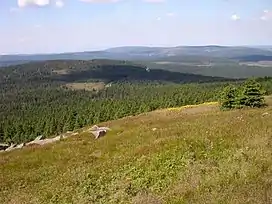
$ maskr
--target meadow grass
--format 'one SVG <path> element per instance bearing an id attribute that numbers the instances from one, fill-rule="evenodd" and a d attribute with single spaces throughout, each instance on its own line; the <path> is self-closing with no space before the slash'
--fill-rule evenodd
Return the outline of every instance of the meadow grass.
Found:
<path id="1" fill-rule="evenodd" d="M 86 131 L 88 127 L 82 129 L 78 135 L 59 142 L 41 147 L 32 147 L 8 153 L 0 153 L 0 203 L 25 203 L 29 204 L 70 203 L 84 204 L 97 203 L 143 204 L 148 203 L 153 204 L 166 203 L 173 204 L 194 203 L 198 204 L 209 203 L 238 203 L 267 204 L 272 203 L 272 98 L 266 98 L 270 106 L 259 109 L 220 111 L 216 104 L 207 104 L 184 108 L 156 111 L 101 124 L 109 127 L 113 130 L 104 137 L 96 140 Z"/>

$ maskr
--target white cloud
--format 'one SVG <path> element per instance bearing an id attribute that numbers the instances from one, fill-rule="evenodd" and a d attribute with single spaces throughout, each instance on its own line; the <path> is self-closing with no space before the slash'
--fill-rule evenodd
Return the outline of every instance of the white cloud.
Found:
<path id="1" fill-rule="evenodd" d="M 264 10 L 261 17 L 259 18 L 264 21 L 271 19 L 272 19 L 272 11 L 270 10 Z"/>
<path id="2" fill-rule="evenodd" d="M 241 19 L 240 16 L 236 15 L 238 14 L 233 14 L 231 17 L 232 20 L 236 21 Z"/>
<path id="3" fill-rule="evenodd" d="M 80 1 L 88 3 L 113 3 L 121 1 L 122 0 L 80 0 Z"/>
<path id="4" fill-rule="evenodd" d="M 161 19 L 161 17 L 157 17 L 157 19 L 156 20 L 160 21 Z"/>
<path id="5" fill-rule="evenodd" d="M 18 7 L 22 7 L 20 8 L 31 6 L 36 6 L 41 7 L 50 5 L 54 5 L 59 8 L 63 7 L 64 5 L 64 4 L 63 0 L 17 0 Z"/>
<path id="6" fill-rule="evenodd" d="M 18 0 L 17 2 L 19 7 L 34 6 L 45 6 L 50 4 L 50 0 Z"/>
<path id="7" fill-rule="evenodd" d="M 115 3 L 123 0 L 78 0 L 80 1 L 88 3 Z M 142 0 L 142 1 L 150 3 L 158 3 L 165 2 L 165 0 Z"/>
<path id="8" fill-rule="evenodd" d="M 62 8 L 64 6 L 64 2 L 61 0 L 56 0 L 55 5 L 57 6 L 55 7 Z"/>

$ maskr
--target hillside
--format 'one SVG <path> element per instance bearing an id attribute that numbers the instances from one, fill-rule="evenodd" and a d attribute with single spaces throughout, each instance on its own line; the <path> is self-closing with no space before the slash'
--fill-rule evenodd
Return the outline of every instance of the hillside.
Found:
<path id="1" fill-rule="evenodd" d="M 107 82 L 112 82 L 128 80 L 155 81 L 182 82 L 196 82 L 219 81 L 227 80 L 222 77 L 213 77 L 197 75 L 185 73 L 174 72 L 158 69 L 147 70 L 146 66 L 139 63 L 121 60 L 95 59 L 90 61 L 80 60 L 58 60 L 35 62 L 31 62 L 23 64 L 6 67 L 0 69 L 0 83 L 8 83 L 15 80 L 32 81 L 37 81 L 64 82 L 81 81 L 89 79 L 100 80 Z"/>
<path id="2" fill-rule="evenodd" d="M 271 177 L 272 151 L 271 137 L 272 127 L 272 98 L 267 98 L 268 107 L 260 109 L 237 110 L 223 112 L 218 110 L 218 106 L 210 104 L 170 109 L 164 109 L 132 117 L 125 118 L 100 124 L 107 126 L 113 129 L 105 137 L 95 140 L 91 134 L 87 132 L 88 127 L 76 131 L 79 135 L 42 147 L 32 147 L 0 155 L 0 203 L 30 203 L 82 203 L 125 203 L 144 204 L 157 203 L 246 203 L 259 204 L 270 203 L 272 199 Z"/>

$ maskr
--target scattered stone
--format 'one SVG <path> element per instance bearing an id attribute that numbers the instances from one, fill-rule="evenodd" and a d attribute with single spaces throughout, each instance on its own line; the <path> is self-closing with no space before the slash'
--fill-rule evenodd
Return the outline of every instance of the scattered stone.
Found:
<path id="1" fill-rule="evenodd" d="M 60 140 L 61 138 L 61 136 L 58 136 L 54 138 L 50 138 L 42 140 L 35 140 L 30 142 L 25 145 L 27 146 L 33 144 L 43 145 L 55 142 Z"/>
<path id="2" fill-rule="evenodd" d="M 36 137 L 34 141 L 38 141 L 42 139 L 43 137 L 43 135 L 39 135 L 41 136 Z"/>
<path id="3" fill-rule="evenodd" d="M 156 131 L 157 129 L 158 128 L 153 128 L 152 131 Z"/>
<path id="4" fill-rule="evenodd" d="M 71 136 L 69 135 L 62 135 L 63 136 L 60 138 L 65 139 Z"/>
<path id="5" fill-rule="evenodd" d="M 61 138 L 61 136 L 56 136 L 55 138 L 51 138 L 50 140 L 55 141 L 59 141 Z"/>
<path id="6" fill-rule="evenodd" d="M 5 151 L 9 152 L 10 151 L 14 150 L 14 146 L 15 148 L 16 144 L 11 144 Z"/>
<path id="7" fill-rule="evenodd" d="M 268 114 L 270 113 L 266 112 L 261 115 L 264 117 L 270 115 Z"/>
<path id="8" fill-rule="evenodd" d="M 95 139 L 99 139 L 97 138 L 102 137 L 106 135 L 107 131 L 110 131 L 111 129 L 107 127 L 99 127 L 96 125 L 93 126 L 93 127 L 88 130 L 89 131 L 95 136 Z"/>
<path id="9" fill-rule="evenodd" d="M 60 135 L 53 138 L 51 138 L 43 139 L 43 135 L 41 135 L 35 138 L 34 140 L 27 143 L 22 143 L 18 145 L 14 144 L 11 144 L 10 146 L 7 144 L 0 144 L 0 152 L 8 151 L 7 152 L 17 149 L 20 149 L 24 147 L 25 146 L 38 146 L 47 144 L 55 142 L 68 137 L 77 135 L 79 134 L 78 132 L 74 132 L 68 131 L 66 134 Z M 95 137 L 95 139 L 99 139 L 98 138 L 103 136 L 106 135 L 107 131 L 111 130 L 110 128 L 106 127 L 99 127 L 95 125 L 91 128 L 89 130 Z M 68 136 L 67 134 L 68 132 Z M 71 133 L 73 134 L 70 134 Z"/>
<path id="10" fill-rule="evenodd" d="M 0 151 L 3 150 L 3 151 L 7 149 L 9 146 L 8 144 L 4 144 L 0 143 Z"/>
<path id="11" fill-rule="evenodd" d="M 14 149 L 20 149 L 24 147 L 25 145 L 25 143 L 21 143 L 21 144 L 14 147 Z"/>

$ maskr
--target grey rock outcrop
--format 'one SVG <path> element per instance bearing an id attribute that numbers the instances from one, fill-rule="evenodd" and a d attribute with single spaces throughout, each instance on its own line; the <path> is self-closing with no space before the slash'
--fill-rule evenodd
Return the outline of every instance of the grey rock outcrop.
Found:
<path id="1" fill-rule="evenodd" d="M 99 127 L 96 125 L 93 126 L 93 127 L 88 130 L 89 131 L 95 136 L 95 139 L 99 139 L 97 138 L 102 137 L 106 135 L 107 131 L 110 131 L 111 129 L 107 127 Z"/>

